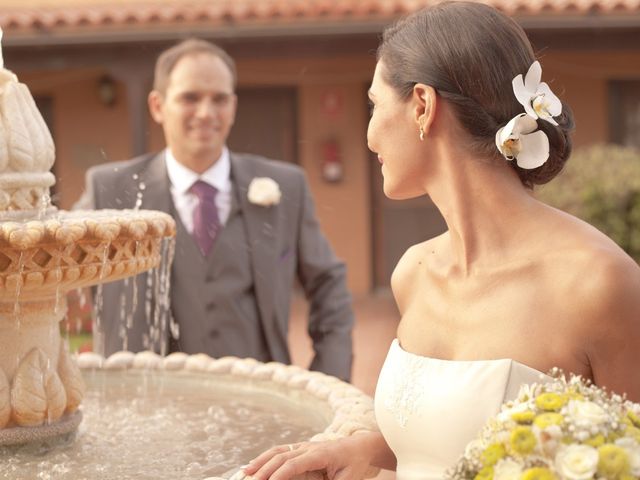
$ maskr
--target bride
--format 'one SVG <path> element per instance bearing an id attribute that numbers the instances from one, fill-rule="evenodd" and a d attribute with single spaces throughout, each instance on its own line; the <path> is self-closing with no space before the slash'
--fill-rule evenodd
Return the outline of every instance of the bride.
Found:
<path id="1" fill-rule="evenodd" d="M 257 480 L 284 480 L 306 471 L 326 469 L 329 478 L 339 480 L 360 478 L 369 465 L 396 470 L 400 480 L 438 479 L 452 465 L 489 416 L 495 414 L 504 400 L 514 396 L 521 384 L 537 381 L 554 366 L 580 375 L 636 401 L 640 400 L 640 267 L 612 241 L 587 223 L 537 201 L 532 195 L 532 186 L 546 183 L 560 172 L 571 151 L 572 114 L 541 79 L 542 70 L 523 31 L 514 21 L 489 6 L 468 2 L 449 2 L 416 13 L 385 30 L 369 95 L 373 107 L 367 135 L 369 148 L 377 154 L 384 179 L 384 192 L 389 198 L 401 200 L 428 194 L 447 222 L 447 233 L 409 248 L 398 264 L 390 280 L 402 317 L 376 388 L 376 416 L 382 433 L 359 434 L 338 441 L 275 447 L 253 460 L 243 471 Z"/>

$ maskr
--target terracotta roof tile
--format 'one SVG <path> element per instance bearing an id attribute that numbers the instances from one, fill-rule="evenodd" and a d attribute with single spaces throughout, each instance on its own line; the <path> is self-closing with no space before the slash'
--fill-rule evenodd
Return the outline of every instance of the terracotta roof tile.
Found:
<path id="1" fill-rule="evenodd" d="M 3 0 L 0 12 L 0 25 L 6 31 L 16 34 L 43 31 L 97 29 L 101 28 L 125 28 L 163 25 L 168 27 L 186 24 L 227 25 L 248 25 L 268 22 L 273 28 L 297 22 L 317 23 L 329 20 L 342 23 L 388 20 L 427 5 L 438 3 L 439 0 L 55 0 Z M 640 0 L 484 0 L 508 14 L 525 17 L 546 16 L 602 16 L 619 15 L 640 17 Z"/>

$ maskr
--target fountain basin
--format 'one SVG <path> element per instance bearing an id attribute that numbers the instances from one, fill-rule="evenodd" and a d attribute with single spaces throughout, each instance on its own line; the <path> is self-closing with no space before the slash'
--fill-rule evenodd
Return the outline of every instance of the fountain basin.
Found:
<path id="1" fill-rule="evenodd" d="M 175 236 L 175 223 L 170 216 L 162 212 L 139 210 L 101 210 L 97 211 L 57 211 L 47 214 L 44 218 L 18 221 L 21 217 L 11 217 L 0 222 L 0 297 L 4 303 L 28 299 L 49 299 L 74 288 L 108 282 L 135 275 L 159 264 L 161 257 L 161 238 Z"/>
<path id="2" fill-rule="evenodd" d="M 372 399 L 353 386 L 327 375 L 277 363 L 261 363 L 254 360 L 227 357 L 215 360 L 205 355 L 172 354 L 164 358 L 150 352 L 137 353 L 119 352 L 106 359 L 91 353 L 81 354 L 78 359 L 87 388 L 81 409 L 85 417 L 75 436 L 56 446 L 49 445 L 0 448 L 0 478 L 10 478 L 18 471 L 26 478 L 74 479 L 91 478 L 128 480 L 139 478 L 201 480 L 211 477 L 227 477 L 240 466 L 272 445 L 310 440 L 331 439 L 376 429 Z"/>
<path id="3" fill-rule="evenodd" d="M 5 212 L 0 220 L 0 336 L 3 340 L 3 347 L 0 351 L 0 446 L 28 436 L 23 428 L 33 430 L 33 441 L 59 435 L 80 422 L 81 415 L 73 415 L 81 401 L 84 387 L 78 371 L 59 335 L 59 324 L 67 312 L 66 293 L 69 289 L 98 284 L 130 276 L 157 266 L 164 257 L 171 256 L 171 245 L 163 249 L 163 241 L 175 235 L 175 224 L 171 216 L 161 212 L 139 210 L 82 212 L 61 212 L 50 208 L 39 218 L 30 220 L 32 212 L 17 211 Z M 56 421 L 65 424 L 55 427 L 49 425 Z"/>

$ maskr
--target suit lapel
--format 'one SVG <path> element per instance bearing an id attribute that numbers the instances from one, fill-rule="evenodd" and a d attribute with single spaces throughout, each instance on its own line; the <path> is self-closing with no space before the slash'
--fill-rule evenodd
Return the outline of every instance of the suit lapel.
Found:
<path id="1" fill-rule="evenodd" d="M 172 203 L 170 189 L 170 184 L 166 168 L 165 157 L 164 150 L 151 159 L 145 171 L 141 172 L 140 181 L 143 182 L 145 187 L 143 192 L 141 208 L 153 210 L 159 210 L 168 213 L 172 213 Z"/>
<path id="2" fill-rule="evenodd" d="M 278 207 L 266 207 L 249 203 L 247 195 L 249 185 L 257 173 L 253 164 L 245 160 L 239 155 L 231 153 L 231 176 L 237 203 L 243 214 L 243 220 L 248 241 L 253 272 L 254 284 L 261 319 L 268 344 L 274 345 L 279 343 L 274 338 L 275 333 L 273 322 L 274 296 L 274 287 L 275 283 L 273 280 L 277 256 L 276 248 L 277 218 Z"/>

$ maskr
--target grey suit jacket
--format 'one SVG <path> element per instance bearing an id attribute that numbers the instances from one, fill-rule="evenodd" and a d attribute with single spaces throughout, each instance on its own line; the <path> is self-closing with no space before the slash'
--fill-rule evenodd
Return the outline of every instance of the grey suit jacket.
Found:
<path id="1" fill-rule="evenodd" d="M 351 371 L 353 315 L 350 296 L 346 287 L 346 273 L 344 264 L 337 259 L 320 229 L 314 210 L 314 205 L 303 171 L 299 167 L 252 155 L 231 153 L 231 166 L 233 187 L 237 192 L 251 250 L 250 254 L 256 299 L 268 349 L 273 360 L 290 364 L 287 340 L 290 301 L 294 279 L 297 277 L 310 303 L 308 331 L 313 343 L 315 356 L 309 368 L 349 380 Z M 141 208 L 173 213 L 173 208 L 163 151 L 158 154 L 150 154 L 127 161 L 106 164 L 91 168 L 87 173 L 85 192 L 73 209 L 134 208 L 140 183 L 145 185 Z M 277 182 L 282 192 L 282 198 L 279 204 L 269 207 L 252 204 L 247 199 L 248 186 L 254 177 L 270 177 Z M 103 306 L 103 316 L 107 322 L 120 315 L 118 305 L 111 305 L 113 298 Z M 110 345 L 117 345 L 119 339 L 108 338 L 116 335 L 115 329 L 104 328 L 108 355 Z M 198 330 L 190 318 L 179 318 L 181 331 Z M 142 335 L 146 319 L 134 318 L 134 337 Z M 140 339 L 133 338 L 128 341 L 129 350 L 142 350 Z"/>

